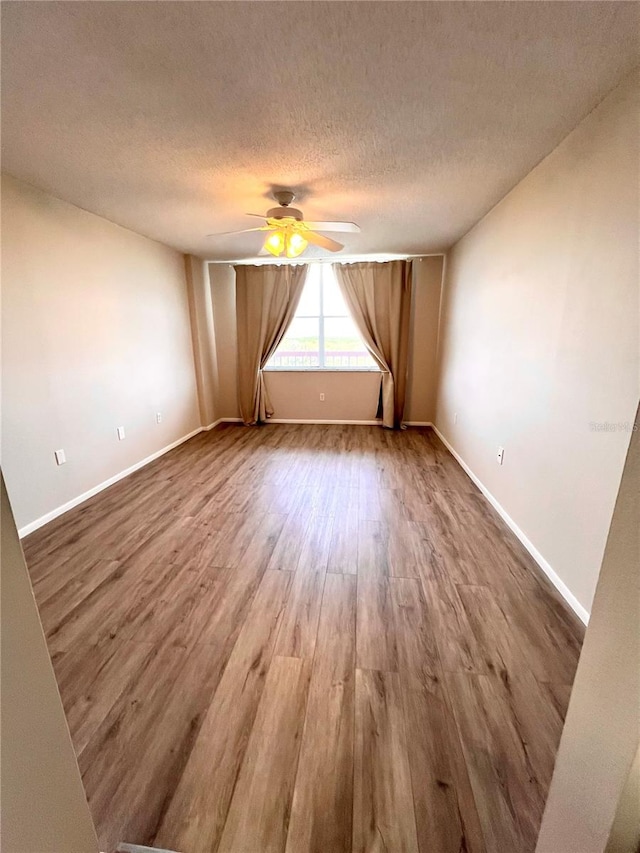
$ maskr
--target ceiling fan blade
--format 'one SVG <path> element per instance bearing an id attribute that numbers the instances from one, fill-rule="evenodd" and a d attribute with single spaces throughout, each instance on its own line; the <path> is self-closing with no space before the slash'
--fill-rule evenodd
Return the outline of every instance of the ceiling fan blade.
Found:
<path id="1" fill-rule="evenodd" d="M 232 235 L 247 233 L 252 232 L 272 230 L 272 226 L 265 225 L 265 226 L 253 228 L 234 231 L 223 232 L 219 232 L 205 235 L 207 237 L 212 237 Z"/>
<path id="2" fill-rule="evenodd" d="M 250 216 L 260 218 L 264 220 L 266 220 L 267 217 L 265 215 L 252 213 L 245 213 L 246 216 Z"/>
<path id="3" fill-rule="evenodd" d="M 356 223 L 340 221 L 305 221 L 305 223 L 310 229 L 319 231 L 359 233 L 361 229 Z"/>
<path id="4" fill-rule="evenodd" d="M 325 236 L 306 229 L 302 234 L 307 241 L 313 244 L 333 252 L 337 252 L 344 248 L 343 244 Z"/>

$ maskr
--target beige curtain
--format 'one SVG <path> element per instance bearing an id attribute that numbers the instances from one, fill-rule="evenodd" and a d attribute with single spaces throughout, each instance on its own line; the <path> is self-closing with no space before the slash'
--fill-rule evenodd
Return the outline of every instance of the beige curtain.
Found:
<path id="1" fill-rule="evenodd" d="M 273 414 L 262 370 L 277 348 L 290 324 L 300 299 L 306 276 L 307 267 L 302 265 L 282 265 L 244 266 L 235 266 L 236 280 L 236 309 L 238 360 L 238 391 L 240 411 L 243 421 L 248 425 L 263 422 Z"/>
<path id="2" fill-rule="evenodd" d="M 382 371 L 381 390 L 381 410 L 383 426 L 390 428 L 401 428 L 404 412 L 407 374 L 412 271 L 412 262 L 399 260 L 383 263 L 370 263 L 336 264 L 334 268 L 343 294 L 351 313 L 368 349 Z"/>

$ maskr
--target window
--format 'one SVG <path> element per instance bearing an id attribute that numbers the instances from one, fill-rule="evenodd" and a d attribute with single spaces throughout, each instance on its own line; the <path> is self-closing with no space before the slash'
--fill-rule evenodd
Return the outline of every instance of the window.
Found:
<path id="1" fill-rule="evenodd" d="M 376 363 L 366 348 L 346 305 L 332 267 L 326 264 L 310 264 L 304 288 L 296 313 L 286 334 L 275 353 L 267 364 L 267 369 L 283 370 L 378 370 Z"/>

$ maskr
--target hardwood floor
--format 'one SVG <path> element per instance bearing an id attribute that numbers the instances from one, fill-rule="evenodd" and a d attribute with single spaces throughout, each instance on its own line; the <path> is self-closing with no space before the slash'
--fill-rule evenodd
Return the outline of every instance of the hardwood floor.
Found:
<path id="1" fill-rule="evenodd" d="M 390 432 L 377 427 L 272 425 L 259 428 L 225 426 L 198 436 L 29 536 L 23 544 L 91 809 L 103 851 L 113 851 L 120 841 L 157 846 L 185 853 L 343 853 L 482 853 L 533 852 L 583 634 L 582 628 L 512 535 L 429 428 Z"/>

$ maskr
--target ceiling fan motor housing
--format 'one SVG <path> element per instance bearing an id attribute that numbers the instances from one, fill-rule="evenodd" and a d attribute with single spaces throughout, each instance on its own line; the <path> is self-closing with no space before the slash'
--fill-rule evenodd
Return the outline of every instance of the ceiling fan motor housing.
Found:
<path id="1" fill-rule="evenodd" d="M 273 192 L 273 195 L 278 204 L 285 207 L 291 204 L 295 199 L 295 195 L 293 191 L 287 190 L 277 190 Z"/>
<path id="2" fill-rule="evenodd" d="M 274 197 L 280 206 L 269 209 L 266 216 L 267 219 L 281 219 L 290 218 L 299 221 L 303 221 L 303 214 L 301 210 L 288 206 L 295 200 L 295 194 L 289 190 L 278 190 L 273 193 Z"/>
<path id="3" fill-rule="evenodd" d="M 268 210 L 266 216 L 267 219 L 278 219 L 291 218 L 297 221 L 303 221 L 303 214 L 301 210 L 286 206 L 278 206 Z"/>

